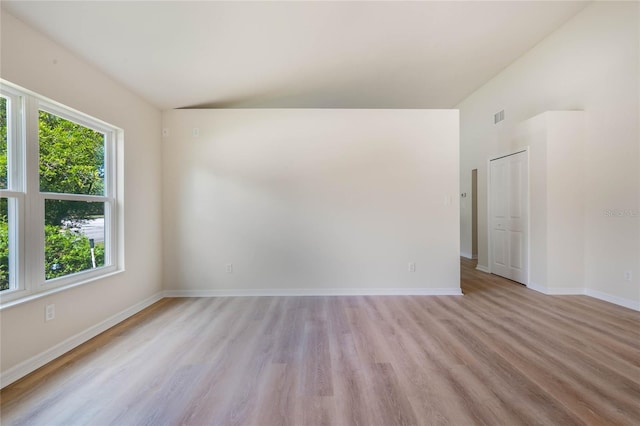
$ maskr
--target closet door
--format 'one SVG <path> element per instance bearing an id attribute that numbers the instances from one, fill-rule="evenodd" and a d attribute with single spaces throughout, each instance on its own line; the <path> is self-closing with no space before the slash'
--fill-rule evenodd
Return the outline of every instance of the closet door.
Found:
<path id="1" fill-rule="evenodd" d="M 490 161 L 490 228 L 491 272 L 526 285 L 528 274 L 528 184 L 527 151 L 517 153 Z"/>

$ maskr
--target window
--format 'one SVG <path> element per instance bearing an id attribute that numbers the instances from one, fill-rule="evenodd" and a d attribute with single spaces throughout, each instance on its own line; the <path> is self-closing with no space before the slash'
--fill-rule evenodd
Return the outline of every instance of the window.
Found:
<path id="1" fill-rule="evenodd" d="M 22 210 L 23 197 L 21 191 L 21 180 L 16 166 L 19 160 L 17 141 L 18 137 L 18 130 L 16 116 L 19 111 L 19 98 L 9 93 L 0 93 L 0 293 L 17 287 L 18 277 L 18 267 L 17 263 L 18 243 L 17 221 L 18 215 Z"/>
<path id="2" fill-rule="evenodd" d="M 12 303 L 18 300 L 84 282 L 118 270 L 117 233 L 116 161 L 115 139 L 122 132 L 114 127 L 3 81 L 0 91 L 0 304 Z"/>

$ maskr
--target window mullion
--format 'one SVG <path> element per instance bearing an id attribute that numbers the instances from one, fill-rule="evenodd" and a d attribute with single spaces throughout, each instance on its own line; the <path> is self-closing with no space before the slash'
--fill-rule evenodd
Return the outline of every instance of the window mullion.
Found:
<path id="1" fill-rule="evenodd" d="M 25 148 L 25 186 L 27 195 L 25 199 L 25 226 L 24 230 L 25 240 L 25 282 L 27 289 L 31 291 L 36 290 L 44 283 L 44 246 L 45 242 L 43 229 L 44 217 L 44 198 L 39 191 L 39 147 L 38 142 L 39 108 L 37 99 L 27 95 L 25 99 L 25 135 L 26 139 Z"/>
<path id="2" fill-rule="evenodd" d="M 16 198 L 25 196 L 23 192 L 12 191 L 10 190 L 0 190 L 0 196 L 9 198 L 10 197 L 16 197 Z"/>
<path id="3" fill-rule="evenodd" d="M 117 173 L 116 166 L 115 135 L 113 131 L 105 133 L 105 166 L 107 178 L 105 181 L 105 195 L 110 199 L 105 205 L 105 232 L 106 246 L 109 250 L 105 250 L 105 263 L 110 264 L 117 264 L 116 256 L 117 238 L 116 229 L 117 231 L 117 224 L 116 187 L 115 177 Z"/>
<path id="4" fill-rule="evenodd" d="M 14 191 L 25 192 L 25 146 L 24 148 L 25 132 L 26 132 L 24 114 L 26 101 L 24 96 L 14 96 L 11 103 L 11 115 L 12 133 L 10 141 L 10 178 L 11 185 L 9 188 Z"/>
<path id="5" fill-rule="evenodd" d="M 13 262 L 16 273 L 16 278 L 15 285 L 17 289 L 24 291 L 28 291 L 27 277 L 26 250 L 26 239 L 25 232 L 27 228 L 26 217 L 26 121 L 25 113 L 26 109 L 26 96 L 16 96 L 12 106 L 12 118 L 14 129 L 14 134 L 12 140 L 12 155 L 10 160 L 12 164 L 11 178 L 12 184 L 11 189 L 20 193 L 16 198 L 14 203 L 15 225 L 14 241 L 15 251 L 15 256 Z"/>
<path id="6" fill-rule="evenodd" d="M 58 200 L 75 201 L 98 202 L 109 202 L 110 198 L 106 196 L 96 195 L 73 194 L 61 193 L 46 193 L 40 193 L 45 199 Z"/>

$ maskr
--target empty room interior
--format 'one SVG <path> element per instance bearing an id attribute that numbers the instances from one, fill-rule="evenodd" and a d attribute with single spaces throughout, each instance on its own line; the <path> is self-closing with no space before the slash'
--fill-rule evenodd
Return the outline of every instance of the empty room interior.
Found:
<path id="1" fill-rule="evenodd" d="M 633 425 L 640 417 L 640 4 L 634 1 L 1 1 L 0 10 L 0 423 L 8 425 L 401 425 L 410 424 L 497 425 Z"/>

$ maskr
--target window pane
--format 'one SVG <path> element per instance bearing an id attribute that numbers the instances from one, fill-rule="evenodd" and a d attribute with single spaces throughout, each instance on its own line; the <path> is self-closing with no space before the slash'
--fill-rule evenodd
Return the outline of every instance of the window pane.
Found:
<path id="1" fill-rule="evenodd" d="M 104 165 L 105 139 L 104 134 L 49 113 L 40 110 L 39 117 L 39 146 L 40 190 L 44 192 L 67 193 L 93 195 L 104 195 L 105 169 Z"/>
<path id="2" fill-rule="evenodd" d="M 0 198 L 0 292 L 10 288 L 10 272 L 11 274 L 10 265 L 10 241 L 8 199 L 4 198 Z"/>
<path id="3" fill-rule="evenodd" d="M 46 280 L 100 267 L 105 265 L 105 240 L 104 203 L 98 202 L 66 201 L 60 200 L 45 200 L 45 272 Z"/>
<path id="4" fill-rule="evenodd" d="M 8 134 L 8 101 L 5 97 L 0 97 L 0 189 L 8 189 L 8 162 L 7 164 L 8 148 L 7 142 Z"/>

